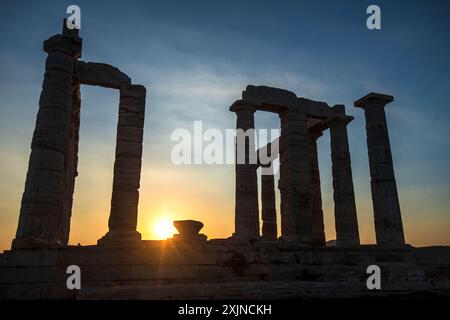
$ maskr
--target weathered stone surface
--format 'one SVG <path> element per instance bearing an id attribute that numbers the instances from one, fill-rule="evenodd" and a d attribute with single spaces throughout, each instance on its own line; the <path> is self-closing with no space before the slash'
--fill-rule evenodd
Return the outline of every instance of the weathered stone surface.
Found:
<path id="1" fill-rule="evenodd" d="M 249 85 L 246 89 L 242 94 L 243 100 L 250 102 L 258 106 L 262 104 L 268 104 L 277 106 L 288 107 L 295 107 L 297 104 L 297 97 L 294 93 L 287 90 L 276 88 L 264 86 L 257 86 Z"/>
<path id="2" fill-rule="evenodd" d="M 347 116 L 328 118 L 327 123 L 330 128 L 330 139 L 332 154 L 333 190 L 333 195 L 335 207 L 336 242 L 338 246 L 357 246 L 360 244 L 354 191 L 347 131 L 347 125 L 354 118 Z M 338 108 L 342 106 L 334 106 Z"/>
<path id="3" fill-rule="evenodd" d="M 311 188 L 312 214 L 312 244 L 316 246 L 324 246 L 325 244 L 324 221 L 323 217 L 322 202 L 319 167 L 317 149 L 317 140 L 322 134 L 323 127 L 313 127 L 315 128 L 310 128 L 308 132 L 310 152 Z"/>
<path id="4" fill-rule="evenodd" d="M 204 225 L 202 222 L 193 220 L 178 220 L 173 222 L 173 224 L 178 231 L 179 231 L 180 235 L 193 235 L 198 234 L 198 232 L 202 229 Z"/>
<path id="5" fill-rule="evenodd" d="M 76 62 L 76 76 L 81 84 L 93 85 L 116 89 L 120 89 L 122 86 L 131 84 L 131 79 L 124 73 L 119 70 L 119 69 L 108 64 L 91 62 L 85 62 L 80 60 Z"/>
<path id="6" fill-rule="evenodd" d="M 388 132 L 384 109 L 387 103 L 392 102 L 394 97 L 376 93 L 370 93 L 354 103 L 355 107 L 360 107 L 365 111 L 367 140 L 371 179 L 371 186 L 377 244 L 384 246 L 401 246 L 405 244 L 400 208 L 391 152 Z"/>
<path id="7" fill-rule="evenodd" d="M 275 240 L 277 237 L 277 230 L 276 209 L 275 194 L 274 179 L 273 170 L 271 174 L 261 174 L 261 186 L 262 218 L 263 222 L 262 229 L 262 238 L 270 240 Z M 269 166 L 264 169 L 269 169 Z"/>
<path id="8" fill-rule="evenodd" d="M 309 144 L 308 144 L 306 116 L 303 114 L 297 114 L 290 112 L 280 113 L 281 125 L 280 154 L 280 180 L 282 181 L 281 198 L 281 229 L 283 238 L 297 240 L 304 244 L 310 245 L 312 241 L 312 207 L 310 185 L 311 181 L 310 170 Z M 296 173 L 301 171 L 301 175 Z M 303 141 L 299 144 L 297 141 Z"/>
<path id="9" fill-rule="evenodd" d="M 333 248 L 302 248 L 290 245 L 291 252 L 285 252 L 281 241 L 260 241 L 252 245 L 237 245 L 233 239 L 189 245 L 172 240 L 162 241 L 141 241 L 142 246 L 121 248 L 103 246 L 73 247 L 51 250 L 21 250 L 7 251 L 0 255 L 0 298 L 61 299 L 178 299 L 187 298 L 192 299 L 269 298 L 273 299 L 292 298 L 340 298 L 361 297 L 376 294 L 384 298 L 420 293 L 424 295 L 438 294 L 450 297 L 450 248 L 411 248 L 403 250 L 386 250 L 371 245 L 351 249 Z M 82 271 L 83 289 L 73 294 L 68 294 L 66 284 L 66 266 L 72 264 L 79 265 Z M 369 291 L 366 286 L 367 275 L 366 270 L 367 266 L 374 263 L 380 266 L 383 274 L 381 291 Z M 434 258 L 439 256 L 447 258 L 436 265 Z M 415 256 L 421 258 L 410 262 L 403 262 Z"/>
<path id="10" fill-rule="evenodd" d="M 120 98 L 118 128 L 114 170 L 113 188 L 111 204 L 112 204 L 108 225 L 109 229 L 109 233 L 99 240 L 99 244 L 108 244 L 121 243 L 140 240 L 141 236 L 136 230 L 137 222 L 137 210 L 139 198 L 139 193 L 142 151 L 142 140 L 145 110 L 145 88 L 137 85 L 120 85 Z M 137 142 L 129 141 L 130 137 L 130 133 Z M 132 127 L 134 130 L 124 129 Z M 131 104 L 134 108 L 129 108 Z"/>
<path id="11" fill-rule="evenodd" d="M 236 179 L 235 192 L 235 235 L 245 237 L 259 237 L 259 221 L 258 194 L 257 179 L 257 165 L 250 163 L 250 152 L 256 152 L 254 139 L 245 139 L 244 162 L 243 164 L 236 163 L 235 168 Z M 254 106 L 245 104 L 235 104 L 229 108 L 231 111 L 235 112 L 237 116 L 236 129 L 240 129 L 244 132 L 250 129 L 254 129 L 254 115 L 255 110 Z M 237 153 L 237 159 L 241 156 Z"/>

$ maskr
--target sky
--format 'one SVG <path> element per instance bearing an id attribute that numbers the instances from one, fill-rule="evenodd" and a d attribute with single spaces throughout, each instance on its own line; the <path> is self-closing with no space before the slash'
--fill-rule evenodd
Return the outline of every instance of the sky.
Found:
<path id="1" fill-rule="evenodd" d="M 333 104 L 345 104 L 347 114 L 355 117 L 348 130 L 361 243 L 375 242 L 364 116 L 362 110 L 353 107 L 353 102 L 372 91 L 394 95 L 395 99 L 386 110 L 406 241 L 415 246 L 450 245 L 450 110 L 448 95 L 450 91 L 450 3 L 442 1 L 114 1 L 18 1 L 2 3 L 0 14 L 0 246 L 0 250 L 8 249 L 15 234 L 41 88 L 46 55 L 42 48 L 42 41 L 60 32 L 68 4 L 78 4 L 81 9 L 81 36 L 83 40 L 83 60 L 112 64 L 130 76 L 133 82 L 147 87 L 146 112 L 138 226 L 144 240 L 162 237 L 156 228 L 163 221 L 192 218 L 206 224 L 202 231 L 210 238 L 223 238 L 232 235 L 234 227 L 234 165 L 174 165 L 169 154 L 175 143 L 169 138 L 177 127 L 192 130 L 194 121 L 203 121 L 204 128 L 235 128 L 235 115 L 227 110 L 248 84 L 273 86 L 293 91 L 300 96 Z M 119 93 L 111 89 L 83 86 L 78 177 L 74 197 L 70 243 L 93 244 L 106 233 L 110 204 Z M 333 211 L 330 149 L 328 131 L 318 142 L 323 204 L 327 241 L 335 238 Z M 368 30 L 366 8 L 375 3 L 381 8 L 381 30 Z M 257 128 L 279 128 L 279 119 L 276 115 L 259 112 L 255 117 Z"/>

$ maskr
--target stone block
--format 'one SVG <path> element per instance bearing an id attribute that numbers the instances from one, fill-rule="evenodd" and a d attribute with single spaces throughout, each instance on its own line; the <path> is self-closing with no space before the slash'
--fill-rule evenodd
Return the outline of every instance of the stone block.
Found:
<path id="1" fill-rule="evenodd" d="M 123 96 L 120 98 L 119 109 L 119 113 L 126 112 L 140 113 L 144 113 L 145 111 L 145 98 L 141 97 L 134 97 L 130 96 L 124 97 Z"/>
<path id="2" fill-rule="evenodd" d="M 128 127 L 143 128 L 144 124 L 144 115 L 140 113 L 141 114 L 132 113 L 128 112 L 126 113 L 120 113 L 119 116 L 118 126 L 121 127 L 121 126 Z"/>
<path id="3" fill-rule="evenodd" d="M 67 111 L 69 108 L 71 100 L 71 92 L 64 90 L 42 90 L 40 96 L 39 105 L 42 107 L 58 108 Z"/>
<path id="4" fill-rule="evenodd" d="M 57 70 L 50 70 L 45 73 L 42 87 L 45 89 L 58 89 L 66 91 L 69 93 L 73 92 L 72 91 L 73 75 L 69 73 L 63 71 Z"/>
<path id="5" fill-rule="evenodd" d="M 117 134 L 118 140 L 122 141 L 133 142 L 142 143 L 143 141 L 143 128 L 130 127 L 120 126 L 119 128 L 118 126 Z"/>
<path id="6" fill-rule="evenodd" d="M 119 140 L 120 141 L 117 141 L 116 148 L 116 157 L 135 158 L 141 158 L 142 156 L 142 143 L 132 142 L 127 142 Z M 118 139 L 122 138 L 118 137 Z"/>
<path id="7" fill-rule="evenodd" d="M 114 174 L 118 173 L 119 174 L 124 174 L 124 175 L 129 173 L 132 174 L 140 174 L 141 170 L 141 164 L 142 162 L 140 158 L 124 158 L 120 157 L 122 158 L 116 158 L 114 166 Z"/>
<path id="8" fill-rule="evenodd" d="M 297 97 L 294 93 L 287 90 L 276 88 L 264 86 L 258 86 L 248 85 L 242 95 L 243 100 L 249 101 L 259 106 L 261 103 L 279 106 L 295 107 L 297 104 Z"/>
<path id="9" fill-rule="evenodd" d="M 40 127 L 53 128 L 58 129 L 62 131 L 67 131 L 69 124 L 69 116 L 68 112 L 61 109 L 55 108 L 40 108 L 37 115 L 36 128 Z"/>
<path id="10" fill-rule="evenodd" d="M 48 170 L 53 171 L 62 172 L 63 167 L 64 163 L 64 154 L 58 151 L 49 149 L 34 149 L 30 156 L 29 167 L 35 170 Z"/>
<path id="11" fill-rule="evenodd" d="M 122 86 L 131 84 L 131 80 L 126 74 L 122 72 L 117 68 L 107 64 L 101 63 L 87 62 L 81 61 L 77 61 L 76 66 L 76 75 L 81 84 L 95 85 L 98 86 L 116 89 L 120 89 Z"/>
<path id="12" fill-rule="evenodd" d="M 55 69 L 63 71 L 67 73 L 72 74 L 74 71 L 75 66 L 73 58 L 71 56 L 58 52 L 54 52 L 48 56 L 46 60 L 45 69 Z"/>
<path id="13" fill-rule="evenodd" d="M 146 96 L 146 89 L 144 86 L 140 85 L 125 85 L 121 87 L 120 90 L 121 97 L 141 97 L 141 98 Z"/>
<path id="14" fill-rule="evenodd" d="M 54 128 L 44 127 L 37 127 L 34 132 L 31 145 L 33 149 L 37 148 L 50 149 L 62 152 L 63 153 L 65 152 L 67 144 L 67 134 L 60 130 Z"/>

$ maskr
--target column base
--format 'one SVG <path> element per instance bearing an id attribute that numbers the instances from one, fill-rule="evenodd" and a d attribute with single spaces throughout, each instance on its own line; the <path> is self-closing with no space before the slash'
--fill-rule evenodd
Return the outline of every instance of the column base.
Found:
<path id="1" fill-rule="evenodd" d="M 136 231 L 108 231 L 107 234 L 97 241 L 97 245 L 102 246 L 112 246 L 116 247 L 129 246 L 134 246 L 139 244 L 142 238 L 140 233 Z"/>
<path id="2" fill-rule="evenodd" d="M 12 241 L 11 250 L 19 250 L 42 249 L 55 249 L 60 248 L 65 246 L 61 241 L 54 239 L 46 239 L 30 237 L 20 237 L 16 238 Z"/>

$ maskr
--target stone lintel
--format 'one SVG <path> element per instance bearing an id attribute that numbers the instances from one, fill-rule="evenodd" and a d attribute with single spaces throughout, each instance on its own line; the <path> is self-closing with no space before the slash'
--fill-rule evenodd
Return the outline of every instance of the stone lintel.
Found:
<path id="1" fill-rule="evenodd" d="M 76 76 L 79 80 L 81 84 L 92 85 L 116 89 L 119 89 L 124 86 L 131 85 L 131 80 L 126 74 L 122 72 L 117 68 L 108 64 L 91 62 L 77 61 L 76 64 Z"/>
<path id="2" fill-rule="evenodd" d="M 354 106 L 357 107 L 364 109 L 365 107 L 379 106 L 383 107 L 394 100 L 394 97 L 390 95 L 383 94 L 372 92 L 354 102 Z"/>
<path id="3" fill-rule="evenodd" d="M 276 106 L 291 107 L 295 107 L 297 104 L 297 98 L 296 94 L 290 91 L 283 89 L 266 86 L 260 86 L 248 85 L 242 94 L 243 101 L 244 100 L 252 101 L 255 105 L 268 104 Z"/>
<path id="4" fill-rule="evenodd" d="M 311 135 L 316 136 L 314 137 L 318 138 L 323 135 L 323 131 L 324 131 L 329 128 L 327 123 L 324 121 L 319 121 L 309 124 L 308 125 L 308 134 Z"/>
<path id="5" fill-rule="evenodd" d="M 300 112 L 305 113 L 309 117 L 313 118 L 324 119 L 330 117 L 334 113 L 327 103 L 319 101 L 315 101 L 307 98 L 299 97 L 297 100 L 297 104 L 296 109 Z"/>
<path id="6" fill-rule="evenodd" d="M 249 101 L 243 100 L 237 100 L 230 106 L 229 110 L 232 112 L 247 111 L 251 111 L 255 112 L 257 109 L 257 105 L 256 105 Z"/>
<path id="7" fill-rule="evenodd" d="M 342 125 L 346 126 L 349 123 L 355 119 L 353 118 L 355 117 L 346 115 L 344 116 L 338 116 L 332 117 L 328 119 L 325 121 L 328 126 L 329 127 L 337 125 Z"/>

